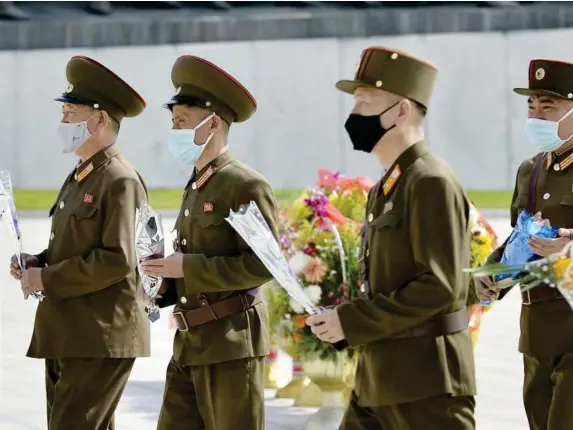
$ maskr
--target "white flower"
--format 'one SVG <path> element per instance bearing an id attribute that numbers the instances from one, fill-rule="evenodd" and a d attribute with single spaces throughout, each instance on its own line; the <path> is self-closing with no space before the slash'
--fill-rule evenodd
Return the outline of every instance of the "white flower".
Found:
<path id="1" fill-rule="evenodd" d="M 309 285 L 305 290 L 307 295 L 311 301 L 315 305 L 319 303 L 322 295 L 322 290 L 320 286 L 316 285 Z"/>
<path id="2" fill-rule="evenodd" d="M 304 312 L 304 308 L 299 304 L 291 298 L 290 300 L 289 298 L 289 304 L 294 313 L 299 314 L 305 313 Z"/>
<path id="3" fill-rule="evenodd" d="M 313 258 L 301 251 L 298 251 L 290 258 L 288 262 L 290 266 L 297 275 L 302 272 L 312 259 Z"/>

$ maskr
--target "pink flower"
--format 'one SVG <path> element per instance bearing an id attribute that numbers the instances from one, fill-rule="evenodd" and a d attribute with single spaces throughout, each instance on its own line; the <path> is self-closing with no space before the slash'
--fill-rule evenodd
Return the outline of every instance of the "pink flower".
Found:
<path id="1" fill-rule="evenodd" d="M 327 267 L 326 263 L 319 258 L 315 256 L 307 265 L 303 271 L 304 276 L 307 282 L 311 284 L 320 284 L 324 279 L 326 275 L 327 271 Z"/>

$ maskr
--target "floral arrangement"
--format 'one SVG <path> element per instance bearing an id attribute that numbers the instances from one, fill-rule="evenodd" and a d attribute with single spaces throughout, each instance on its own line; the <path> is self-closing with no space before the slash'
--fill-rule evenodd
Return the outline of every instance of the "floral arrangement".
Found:
<path id="1" fill-rule="evenodd" d="M 298 274 L 307 294 L 317 306 L 326 307 L 335 306 L 360 295 L 358 254 L 360 246 L 360 232 L 364 216 L 368 192 L 374 184 L 366 177 L 350 178 L 323 169 L 319 171 L 319 180 L 317 186 L 302 193 L 289 207 L 282 210 L 280 216 L 280 242 L 284 253 L 294 271 Z M 270 293 L 271 323 L 278 323 L 278 332 L 279 344 L 291 346 L 287 349 L 295 349 L 301 358 L 317 358 L 325 360 L 336 360 L 337 354 L 332 346 L 317 339 L 305 322 L 307 316 L 299 305 L 288 297 L 285 291 L 280 288 L 272 288 Z M 355 352 L 348 348 L 347 353 L 351 358 Z"/>
<path id="2" fill-rule="evenodd" d="M 498 247 L 498 239 L 495 232 L 487 220 L 476 208 L 472 201 L 470 208 L 470 233 L 471 237 L 470 244 L 470 268 L 478 268 L 483 266 L 489 256 Z M 468 299 L 467 303 L 470 323 L 468 323 L 473 345 L 476 345 L 483 314 L 490 309 L 493 304 L 483 306 L 479 304 L 479 300 L 476 293 L 473 277 L 470 280 L 470 285 Z"/>

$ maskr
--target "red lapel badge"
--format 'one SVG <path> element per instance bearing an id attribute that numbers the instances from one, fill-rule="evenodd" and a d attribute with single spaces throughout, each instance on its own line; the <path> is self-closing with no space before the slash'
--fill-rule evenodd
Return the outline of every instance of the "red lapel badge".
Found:
<path id="1" fill-rule="evenodd" d="M 85 194 L 84 197 L 83 202 L 86 203 L 92 204 L 93 202 L 93 195 L 87 194 Z"/>
<path id="2" fill-rule="evenodd" d="M 204 213 L 211 212 L 213 211 L 213 204 L 211 203 L 204 203 Z"/>

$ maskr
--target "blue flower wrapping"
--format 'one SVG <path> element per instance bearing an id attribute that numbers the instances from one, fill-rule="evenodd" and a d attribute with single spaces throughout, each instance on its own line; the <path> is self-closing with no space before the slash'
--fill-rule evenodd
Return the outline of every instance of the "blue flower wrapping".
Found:
<path id="1" fill-rule="evenodd" d="M 522 264 L 542 258 L 533 252 L 528 244 L 529 239 L 534 236 L 544 238 L 556 238 L 558 229 L 546 224 L 536 216 L 530 216 L 527 210 L 523 209 L 519 216 L 515 227 L 507 242 L 502 258 L 500 262 L 509 265 Z M 508 274 L 495 275 L 495 281 L 498 282 L 509 277 L 514 278 L 519 275 L 519 272 Z"/>

